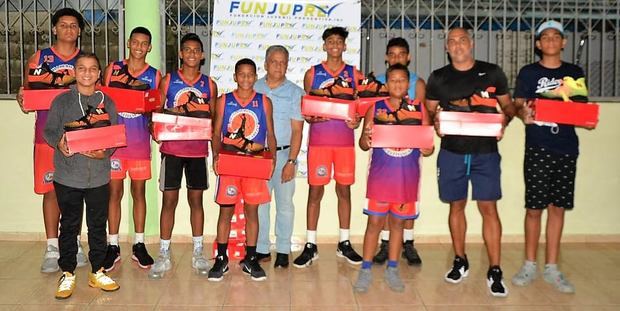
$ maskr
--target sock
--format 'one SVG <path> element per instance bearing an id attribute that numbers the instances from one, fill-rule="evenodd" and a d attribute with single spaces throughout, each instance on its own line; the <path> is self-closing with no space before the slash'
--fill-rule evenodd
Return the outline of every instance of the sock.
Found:
<path id="1" fill-rule="evenodd" d="M 349 229 L 342 229 L 342 228 L 339 230 L 340 234 L 340 238 L 339 242 L 341 242 L 349 240 Z"/>
<path id="2" fill-rule="evenodd" d="M 192 237 L 193 245 L 193 249 L 195 250 L 203 247 L 203 237 L 202 235 L 200 236 L 194 236 Z"/>
<path id="3" fill-rule="evenodd" d="M 141 233 L 135 233 L 134 242 L 135 243 L 133 244 L 144 243 L 144 234 L 143 232 Z"/>
<path id="4" fill-rule="evenodd" d="M 389 241 L 390 233 L 390 231 L 388 230 L 382 230 L 380 236 L 381 240 L 385 241 Z"/>
<path id="5" fill-rule="evenodd" d="M 534 267 L 534 269 L 537 265 L 536 261 L 533 261 L 525 260 L 524 265 L 528 267 Z"/>
<path id="6" fill-rule="evenodd" d="M 396 268 L 398 265 L 398 261 L 396 260 L 388 260 L 387 267 Z"/>
<path id="7" fill-rule="evenodd" d="M 308 243 L 317 244 L 316 242 L 316 238 L 317 234 L 316 235 L 316 230 L 307 230 L 307 241 Z"/>
<path id="8" fill-rule="evenodd" d="M 413 229 L 404 229 L 403 235 L 403 239 L 405 242 L 408 241 L 413 241 Z"/>
<path id="9" fill-rule="evenodd" d="M 372 262 L 370 261 L 362 261 L 362 264 L 361 269 L 371 269 L 372 265 Z"/>
<path id="10" fill-rule="evenodd" d="M 256 246 L 250 246 L 246 245 L 246 258 L 251 258 L 256 256 Z"/>
<path id="11" fill-rule="evenodd" d="M 112 245 L 118 246 L 119 244 L 119 235 L 117 234 L 111 234 L 108 236 L 109 244 Z"/>
<path id="12" fill-rule="evenodd" d="M 167 252 L 169 249 L 170 248 L 171 240 L 167 240 L 161 239 L 160 242 L 160 252 Z"/>
<path id="13" fill-rule="evenodd" d="M 220 255 L 224 257 L 225 258 L 227 258 L 227 253 L 228 243 L 217 243 L 217 255 L 220 256 Z"/>
<path id="14" fill-rule="evenodd" d="M 58 238 L 49 238 L 51 239 L 47 239 L 47 246 L 51 246 L 49 245 L 56 247 L 58 250 L 59 246 Z"/>
<path id="15" fill-rule="evenodd" d="M 558 271 L 557 266 L 557 264 L 545 264 L 545 271 L 554 272 L 554 271 Z"/>

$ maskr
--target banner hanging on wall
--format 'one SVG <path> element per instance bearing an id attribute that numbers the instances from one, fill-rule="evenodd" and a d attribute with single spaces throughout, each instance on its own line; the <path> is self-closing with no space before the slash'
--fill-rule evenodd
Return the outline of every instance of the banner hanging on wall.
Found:
<path id="1" fill-rule="evenodd" d="M 303 87 L 303 77 L 306 70 L 325 59 L 322 36 L 323 31 L 327 28 L 335 26 L 345 27 L 350 32 L 344 57 L 345 62 L 359 67 L 360 57 L 360 31 L 361 5 L 359 0 L 322 1 L 289 0 L 277 1 L 216 0 L 214 10 L 210 70 L 210 74 L 217 82 L 221 93 L 232 91 L 235 87 L 233 76 L 235 63 L 242 58 L 249 58 L 255 61 L 259 67 L 258 76 L 264 76 L 264 58 L 266 49 L 272 45 L 283 45 L 289 50 L 290 56 L 287 78 Z"/>

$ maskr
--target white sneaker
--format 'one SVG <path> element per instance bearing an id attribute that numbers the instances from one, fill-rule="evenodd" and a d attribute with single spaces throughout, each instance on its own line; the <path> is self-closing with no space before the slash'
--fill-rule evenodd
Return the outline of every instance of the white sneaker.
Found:
<path id="1" fill-rule="evenodd" d="M 538 276 L 537 266 L 535 264 L 531 264 L 525 263 L 521 268 L 518 273 L 513 276 L 512 280 L 512 284 L 519 286 L 526 286 L 532 283 Z"/>
<path id="2" fill-rule="evenodd" d="M 52 245 L 48 245 L 46 249 L 41 267 L 41 272 L 46 273 L 51 273 L 59 271 L 60 269 L 58 264 L 59 254 L 58 248 Z"/>
<path id="3" fill-rule="evenodd" d="M 160 249 L 160 254 L 151 267 L 149 272 L 148 277 L 152 279 L 159 279 L 164 277 L 166 271 L 168 271 L 172 268 L 171 261 L 171 257 L 170 250 L 164 251 Z"/>
<path id="4" fill-rule="evenodd" d="M 203 249 L 201 246 L 200 248 L 194 249 L 192 259 L 192 267 L 196 270 L 197 274 L 205 276 L 207 276 L 209 271 L 209 266 L 208 261 L 204 258 L 203 253 Z"/>
<path id="5" fill-rule="evenodd" d="M 57 289 L 55 294 L 55 298 L 58 299 L 65 299 L 69 298 L 72 294 L 75 288 L 75 275 L 65 271 L 59 280 Z"/>

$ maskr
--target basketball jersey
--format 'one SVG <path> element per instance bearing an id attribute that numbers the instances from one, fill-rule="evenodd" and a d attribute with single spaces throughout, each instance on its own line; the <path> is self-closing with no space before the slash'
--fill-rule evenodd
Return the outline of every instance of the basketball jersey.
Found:
<path id="1" fill-rule="evenodd" d="M 117 148 L 112 157 L 120 159 L 145 160 L 150 159 L 151 153 L 150 131 L 148 125 L 149 119 L 144 115 L 125 112 L 118 112 L 118 124 L 124 124 L 126 131 L 127 147 Z M 153 67 L 147 64 L 141 72 L 135 75 L 136 79 L 149 86 L 149 89 L 156 89 L 159 83 L 159 71 Z M 126 60 L 114 62 L 107 78 L 108 84 L 115 79 L 123 78 L 123 67 L 127 66 Z"/>
<path id="2" fill-rule="evenodd" d="M 367 198 L 384 202 L 397 203 L 407 203 L 416 202 L 418 198 L 420 171 L 420 153 L 419 149 L 401 148 L 372 148 L 367 185 Z M 386 100 L 382 100 L 375 103 L 374 108 L 374 119 L 378 121 L 377 117 L 388 112 L 396 111 L 390 107 Z M 421 114 L 422 108 L 420 102 L 409 102 L 414 106 L 417 113 L 411 113 L 412 118 L 418 118 L 421 122 Z M 383 123 L 381 122 L 374 122 L 377 124 Z M 399 124 L 395 122 L 393 124 Z"/>
<path id="3" fill-rule="evenodd" d="M 36 63 L 29 63 L 29 74 L 27 78 L 30 88 L 39 88 L 36 86 L 42 82 L 36 80 L 36 77 L 47 78 L 46 71 L 49 70 L 67 77 L 75 77 L 74 67 L 76 58 L 80 52 L 78 48 L 72 55 L 67 58 L 60 57 L 52 47 L 37 51 L 35 55 Z M 35 131 L 35 144 L 44 144 L 46 143 L 43 137 L 43 131 L 47 120 L 48 112 L 47 110 L 41 110 L 36 112 Z M 64 78 L 60 77 L 61 81 Z M 56 78 L 51 79 L 56 80 Z"/>
<path id="4" fill-rule="evenodd" d="M 213 88 L 211 79 L 202 73 L 195 81 L 186 81 L 182 76 L 180 71 L 170 73 L 165 84 L 166 96 L 165 108 L 170 108 L 187 103 L 194 97 L 204 98 L 206 102 L 210 100 Z M 198 158 L 208 156 L 208 140 L 187 140 L 185 141 L 166 141 L 161 143 L 160 152 L 171 155 L 182 157 Z M 214 104 L 209 102 L 209 105 Z"/>
<path id="5" fill-rule="evenodd" d="M 236 138 L 240 138 L 244 140 L 248 140 L 266 146 L 267 128 L 267 118 L 264 105 L 265 97 L 263 94 L 254 92 L 250 100 L 245 103 L 237 97 L 235 92 L 231 92 L 224 95 L 224 106 L 222 128 L 222 136 L 227 135 L 234 134 Z M 236 149 L 223 143 L 223 148 L 229 150 L 234 150 Z"/>
<path id="6" fill-rule="evenodd" d="M 344 120 L 330 120 L 323 122 L 319 122 L 310 124 L 309 137 L 309 146 L 336 146 L 340 147 L 347 146 L 354 146 L 354 131 L 347 126 Z M 357 86 L 356 76 L 356 70 L 354 66 L 345 64 L 338 72 L 332 72 L 325 67 L 325 63 L 315 65 L 311 68 L 313 77 L 311 89 L 321 89 L 330 85 L 340 76 L 354 88 Z"/>

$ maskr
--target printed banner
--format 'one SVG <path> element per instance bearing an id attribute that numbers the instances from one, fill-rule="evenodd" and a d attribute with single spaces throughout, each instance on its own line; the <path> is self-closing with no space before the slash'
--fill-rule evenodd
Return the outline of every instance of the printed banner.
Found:
<path id="1" fill-rule="evenodd" d="M 255 61 L 259 67 L 258 76 L 264 76 L 264 58 L 266 49 L 270 46 L 277 44 L 285 46 L 289 50 L 290 56 L 287 78 L 302 87 L 304 73 L 311 66 L 324 60 L 322 33 L 327 28 L 335 26 L 345 27 L 350 32 L 344 57 L 345 62 L 359 67 L 360 57 L 360 30 L 361 8 L 360 0 L 320 1 L 308 1 L 302 0 L 290 1 L 262 1 L 216 0 L 214 9 L 210 74 L 218 82 L 219 93 L 228 92 L 234 89 L 235 83 L 233 79 L 234 65 L 239 59 L 249 58 Z"/>
<path id="2" fill-rule="evenodd" d="M 347 48 L 343 56 L 345 62 L 359 67 L 361 39 L 360 31 L 361 9 L 361 0 L 320 1 L 299 0 L 265 1 L 216 0 L 214 10 L 212 37 L 210 76 L 218 83 L 218 92 L 221 94 L 232 91 L 236 86 L 233 77 L 235 63 L 242 58 L 249 58 L 255 61 L 258 67 L 258 78 L 264 76 L 264 59 L 266 49 L 272 45 L 284 45 L 289 51 L 289 62 L 287 78 L 303 88 L 304 73 L 312 66 L 326 59 L 326 55 L 323 46 L 322 33 L 327 28 L 335 26 L 345 27 L 350 32 L 346 42 Z M 299 158 L 298 175 L 305 176 L 306 170 L 307 133 L 306 131 Z"/>

